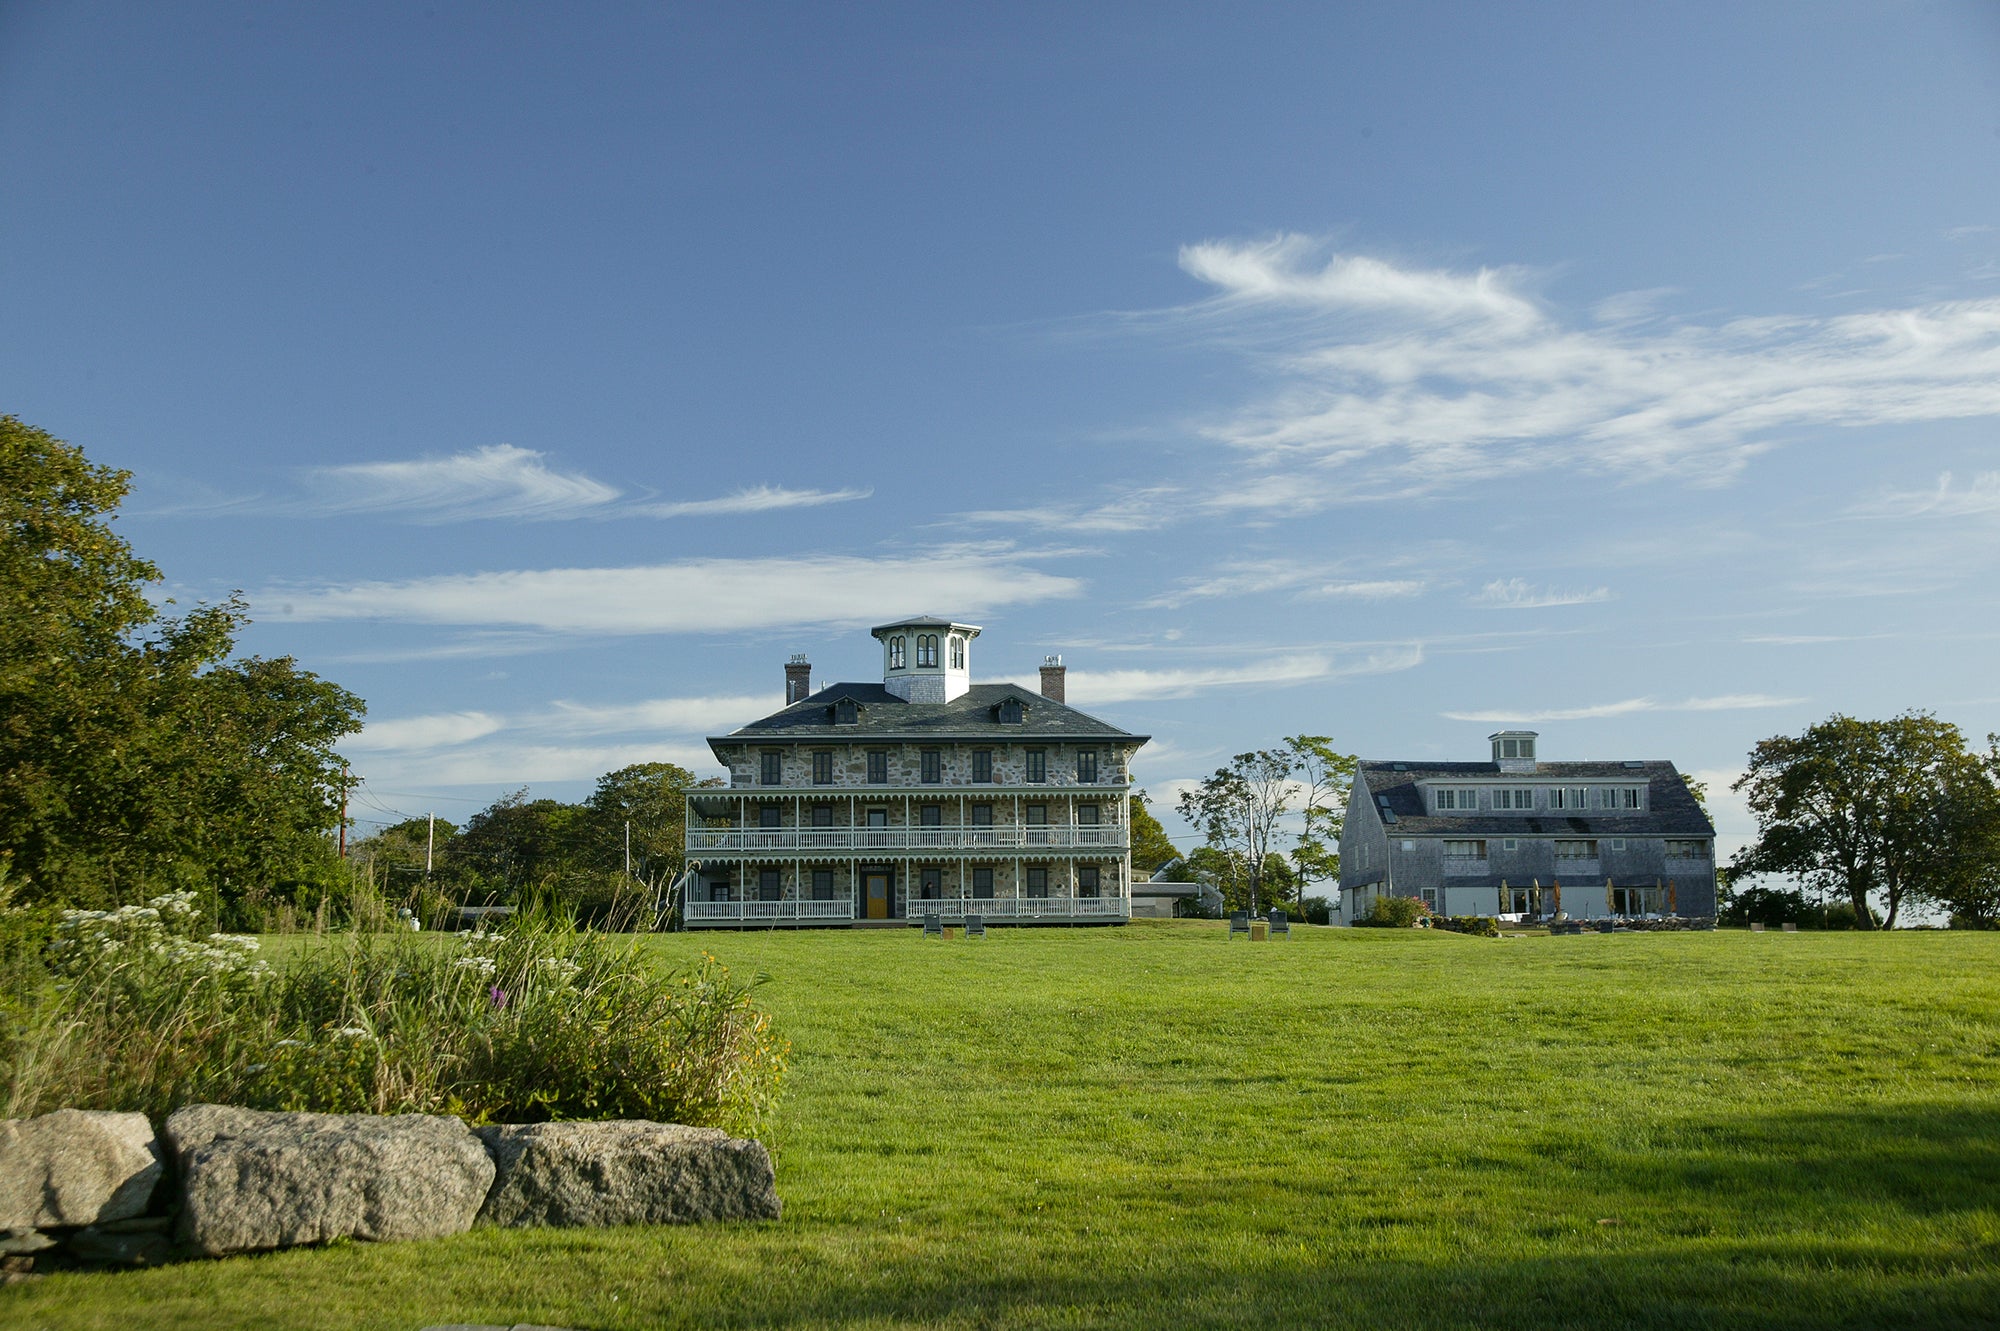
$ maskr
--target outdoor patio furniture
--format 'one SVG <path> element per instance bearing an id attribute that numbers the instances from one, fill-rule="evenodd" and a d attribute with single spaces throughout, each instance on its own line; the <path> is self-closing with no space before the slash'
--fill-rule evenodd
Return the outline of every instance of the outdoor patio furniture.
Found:
<path id="1" fill-rule="evenodd" d="M 1269 932 L 1272 939 L 1281 936 L 1289 939 L 1290 930 L 1289 919 L 1283 910 L 1274 909 L 1269 914 Z"/>
<path id="2" fill-rule="evenodd" d="M 1249 917 L 1247 912 L 1233 912 L 1229 918 L 1228 938 L 1232 939 L 1240 933 L 1248 939 L 1250 933 Z"/>
<path id="3" fill-rule="evenodd" d="M 965 918 L 964 932 L 967 939 L 978 938 L 984 939 L 986 932 L 983 916 L 976 914 L 968 914 Z"/>
<path id="4" fill-rule="evenodd" d="M 923 937 L 927 938 L 936 937 L 942 939 L 943 935 L 941 916 L 934 913 L 922 916 Z"/>

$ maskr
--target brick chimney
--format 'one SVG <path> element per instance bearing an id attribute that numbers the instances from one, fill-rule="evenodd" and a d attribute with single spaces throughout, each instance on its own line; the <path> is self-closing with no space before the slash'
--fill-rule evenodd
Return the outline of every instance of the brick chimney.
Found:
<path id="1" fill-rule="evenodd" d="M 785 667 L 785 704 L 788 706 L 803 700 L 811 693 L 811 668 L 806 654 L 793 654 Z"/>
<path id="2" fill-rule="evenodd" d="M 1065 680 L 1066 670 L 1060 655 L 1050 655 L 1045 657 L 1040 669 L 1040 691 L 1043 696 L 1059 703 L 1065 702 Z"/>

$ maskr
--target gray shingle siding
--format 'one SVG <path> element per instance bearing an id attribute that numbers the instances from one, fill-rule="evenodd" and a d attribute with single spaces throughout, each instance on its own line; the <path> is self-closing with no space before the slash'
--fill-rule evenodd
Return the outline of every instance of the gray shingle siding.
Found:
<path id="1" fill-rule="evenodd" d="M 1342 843 L 1341 888 L 1350 905 L 1367 891 L 1413 897 L 1428 889 L 1449 893 L 1453 912 L 1491 892 L 1495 898 L 1478 909 L 1492 914 L 1500 886 L 1564 883 L 1565 908 L 1574 914 L 1595 913 L 1607 880 L 1615 887 L 1643 887 L 1672 880 L 1681 915 L 1714 914 L 1713 829 L 1672 762 L 1539 762 L 1533 771 L 1504 771 L 1493 762 L 1437 763 L 1366 761 L 1360 765 Z M 1547 787 L 1572 785 L 1644 786 L 1646 808 L 1632 812 L 1587 808 L 1573 811 L 1547 809 Z M 1426 806 L 1423 783 L 1448 785 L 1461 780 L 1483 792 L 1480 809 L 1435 814 Z M 1534 788 L 1538 807 L 1523 812 L 1492 809 L 1490 790 L 1496 786 Z M 1666 858 L 1667 841 L 1703 841 L 1708 853 L 1701 861 Z M 1445 860 L 1445 841 L 1485 841 L 1485 858 Z M 1596 841 L 1596 857 L 1556 857 L 1557 841 Z"/>

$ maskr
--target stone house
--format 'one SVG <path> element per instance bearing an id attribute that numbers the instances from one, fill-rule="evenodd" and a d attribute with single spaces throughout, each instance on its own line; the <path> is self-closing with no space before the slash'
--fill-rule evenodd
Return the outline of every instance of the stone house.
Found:
<path id="1" fill-rule="evenodd" d="M 1353 785 L 1340 846 L 1340 912 L 1347 923 L 1363 916 L 1377 896 L 1418 897 L 1439 914 L 1537 918 L 1561 912 L 1576 918 L 1715 915 L 1714 828 L 1671 761 L 1539 761 L 1535 731 L 1503 731 L 1490 736 L 1491 761 L 1442 763 L 1363 761 Z"/>
<path id="2" fill-rule="evenodd" d="M 1129 829 L 1130 760 L 1146 740 L 1066 705 L 1061 658 L 1045 658 L 1039 695 L 1012 684 L 973 684 L 969 657 L 980 627 L 919 616 L 875 627 L 883 658 L 881 682 L 812 684 L 810 663 L 796 655 L 785 668 L 785 707 L 707 743 L 729 773 L 728 787 L 689 793 L 684 919 L 689 928 L 780 924 L 832 926 L 978 914 L 990 922 L 1123 922 L 1131 916 Z"/>

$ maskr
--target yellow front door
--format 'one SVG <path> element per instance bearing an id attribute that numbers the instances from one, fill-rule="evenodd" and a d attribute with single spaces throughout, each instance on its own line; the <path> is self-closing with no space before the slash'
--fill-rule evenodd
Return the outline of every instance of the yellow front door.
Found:
<path id="1" fill-rule="evenodd" d="M 868 873 L 864 875 L 867 919 L 889 919 L 889 876 L 885 873 Z"/>

